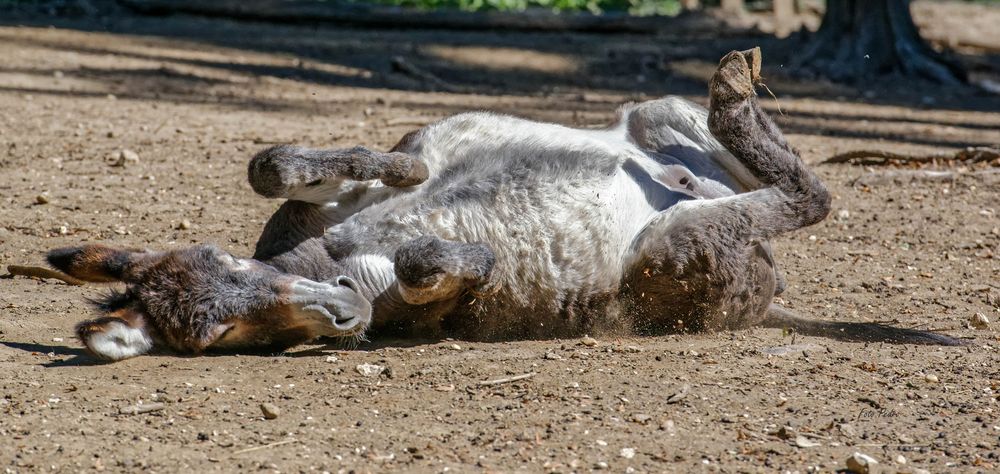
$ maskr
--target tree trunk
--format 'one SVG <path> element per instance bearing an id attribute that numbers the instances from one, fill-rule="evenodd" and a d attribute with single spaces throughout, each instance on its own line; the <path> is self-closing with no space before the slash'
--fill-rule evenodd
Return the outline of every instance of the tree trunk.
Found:
<path id="1" fill-rule="evenodd" d="M 944 84 L 958 84 L 966 82 L 966 76 L 961 67 L 949 61 L 930 48 L 920 37 L 909 10 L 909 0 L 827 0 L 826 9 L 821 26 L 802 53 L 793 62 L 794 67 L 835 81 L 846 82 L 857 82 L 883 75 L 894 74 L 923 78 Z"/>
<path id="2" fill-rule="evenodd" d="M 700 8 L 700 0 L 680 0 L 682 10 L 687 11 L 691 11 L 696 10 Z"/>
<path id="3" fill-rule="evenodd" d="M 740 14 L 744 13 L 744 0 L 720 0 L 720 7 L 722 11 L 733 14 Z"/>
<path id="4" fill-rule="evenodd" d="M 792 31 L 792 24 L 795 13 L 795 0 L 773 0 L 772 4 L 775 26 L 775 34 L 780 38 L 787 37 Z"/>

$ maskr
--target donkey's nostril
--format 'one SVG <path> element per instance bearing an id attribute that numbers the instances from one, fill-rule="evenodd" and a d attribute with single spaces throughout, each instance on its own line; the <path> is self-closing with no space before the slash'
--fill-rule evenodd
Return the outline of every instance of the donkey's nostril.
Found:
<path id="1" fill-rule="evenodd" d="M 336 283 L 340 286 L 345 286 L 356 292 L 358 291 L 357 283 L 352 279 L 348 277 L 344 276 L 340 276 L 336 278 Z"/>

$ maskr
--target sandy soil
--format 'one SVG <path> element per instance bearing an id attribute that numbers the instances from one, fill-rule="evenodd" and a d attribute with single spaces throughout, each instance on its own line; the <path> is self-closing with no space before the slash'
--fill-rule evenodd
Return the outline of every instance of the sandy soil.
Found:
<path id="1" fill-rule="evenodd" d="M 464 341 L 377 341 L 353 351 L 317 343 L 275 357 L 241 356 L 189 358 L 151 355 L 106 366 L 86 356 L 72 336 L 73 324 L 91 314 L 84 300 L 104 290 L 21 278 L 0 280 L 0 461 L 8 472 L 87 471 L 385 471 L 529 471 L 826 472 L 842 469 L 854 451 L 873 456 L 890 472 L 993 472 L 1000 467 L 998 339 L 993 329 L 972 329 L 967 320 L 977 312 L 1000 319 L 1000 179 L 963 172 L 947 181 L 892 180 L 869 175 L 889 170 L 826 164 L 815 168 L 834 193 L 834 212 L 825 222 L 776 241 L 776 256 L 790 283 L 782 302 L 798 312 L 820 318 L 939 329 L 975 342 L 965 349 L 843 343 L 758 329 L 733 333 L 626 339 L 601 338 L 594 348 L 569 339 L 488 344 Z M 456 111 L 485 108 L 586 127 L 608 122 L 618 103 L 673 92 L 705 102 L 705 82 L 721 52 L 761 43 L 783 114 L 777 119 L 809 163 L 858 147 L 921 153 L 1000 143 L 1000 98 L 970 89 L 947 90 L 903 80 L 854 89 L 780 79 L 782 46 L 761 37 L 692 38 L 369 30 L 282 26 L 189 18 L 144 18 L 118 14 L 100 18 L 3 20 L 0 41 L 0 264 L 40 264 L 46 249 L 85 242 L 164 248 L 211 241 L 239 255 L 248 255 L 263 222 L 279 203 L 256 198 L 245 182 L 245 162 L 255 149 L 276 141 L 322 146 L 391 146 L 405 131 Z M 394 54 L 441 79 L 433 82 L 393 70 Z M 160 412 L 120 416 L 121 408 L 163 402 Z M 482 387 L 479 381 L 535 372 L 526 380 Z M 365 378 L 355 368 L 366 363 L 388 367 L 382 375 Z M 137 152 L 139 162 L 110 166 L 123 148 Z M 281 410 L 277 419 L 265 420 L 258 405 L 267 402 Z M 978 65 L 995 63 L 996 56 L 966 57 Z"/>

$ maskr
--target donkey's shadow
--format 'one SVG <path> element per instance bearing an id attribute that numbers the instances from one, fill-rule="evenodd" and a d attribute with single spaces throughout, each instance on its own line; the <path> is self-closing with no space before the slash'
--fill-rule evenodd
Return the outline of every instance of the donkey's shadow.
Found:
<path id="1" fill-rule="evenodd" d="M 375 342 L 364 342 L 346 345 L 342 341 L 332 338 L 322 338 L 315 342 L 320 345 L 302 350 L 296 351 L 273 352 L 263 351 L 259 352 L 251 351 L 210 351 L 200 356 L 217 357 L 231 356 L 237 354 L 245 356 L 276 357 L 289 357 L 293 358 L 326 356 L 339 351 L 371 351 L 382 348 L 391 347 L 411 347 L 442 342 L 436 339 L 420 340 L 397 339 Z M 45 367 L 77 367 L 107 365 L 114 362 L 95 357 L 84 349 L 66 346 L 12 341 L 0 341 L 0 345 L 30 353 L 54 355 L 59 358 L 39 364 Z M 196 356 L 167 352 L 159 352 L 155 354 L 185 358 Z"/>
<path id="2" fill-rule="evenodd" d="M 85 349 L 58 345 L 50 345 L 35 343 L 8 341 L 0 341 L 1 345 L 27 352 L 43 354 L 53 354 L 59 357 L 68 357 L 49 361 L 41 364 L 43 367 L 85 366 L 102 365 L 107 362 L 90 355 Z"/>

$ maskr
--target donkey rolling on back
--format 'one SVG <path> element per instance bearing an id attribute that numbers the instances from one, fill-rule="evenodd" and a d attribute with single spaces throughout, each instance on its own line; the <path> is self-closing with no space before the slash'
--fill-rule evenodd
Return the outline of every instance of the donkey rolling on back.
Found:
<path id="1" fill-rule="evenodd" d="M 435 337 L 451 336 L 481 340 L 570 336 L 606 331 L 646 334 L 737 329 L 760 325 L 791 327 L 801 332 L 855 340 L 959 344 L 946 336 L 873 324 L 808 321 L 770 304 L 784 285 L 775 267 L 768 239 L 821 221 L 829 212 L 830 198 L 822 183 L 805 166 L 758 104 L 754 90 L 760 67 L 759 49 L 726 54 L 711 81 L 709 111 L 677 97 L 624 106 L 614 124 L 603 130 L 583 130 L 488 113 L 459 114 L 406 135 L 388 154 L 365 149 L 319 150 L 280 145 L 258 153 L 248 166 L 251 187 L 265 197 L 287 199 L 266 225 L 252 259 L 240 259 L 209 245 L 167 252 L 116 249 L 95 245 L 50 251 L 51 265 L 82 280 L 128 284 L 97 303 L 104 316 L 78 325 L 78 336 L 94 355 L 115 360 L 142 354 L 156 347 L 192 354 L 210 350 L 276 352 L 320 336 L 359 337 L 366 333 Z"/>

